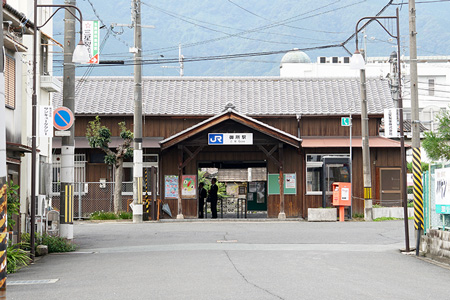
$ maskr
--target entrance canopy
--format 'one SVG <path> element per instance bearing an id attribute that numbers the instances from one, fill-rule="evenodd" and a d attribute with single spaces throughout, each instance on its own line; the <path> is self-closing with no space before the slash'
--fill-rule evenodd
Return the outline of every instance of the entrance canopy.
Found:
<path id="1" fill-rule="evenodd" d="M 215 126 L 230 120 L 242 125 L 255 131 L 261 133 L 279 141 L 290 145 L 294 147 L 299 148 L 302 140 L 290 134 L 264 123 L 255 119 L 239 113 L 231 108 L 227 108 L 224 112 L 201 122 L 166 139 L 159 142 L 162 150 L 169 148 L 211 128 Z"/>

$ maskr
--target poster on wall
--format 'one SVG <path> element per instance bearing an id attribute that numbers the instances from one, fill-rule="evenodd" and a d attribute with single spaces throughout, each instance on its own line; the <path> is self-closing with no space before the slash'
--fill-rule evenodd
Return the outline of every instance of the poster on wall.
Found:
<path id="1" fill-rule="evenodd" d="M 197 176 L 195 175 L 182 175 L 182 197 L 185 198 L 196 198 L 197 196 Z"/>
<path id="2" fill-rule="evenodd" d="M 178 176 L 174 175 L 166 175 L 165 178 L 165 198 L 178 198 Z"/>
<path id="3" fill-rule="evenodd" d="M 450 168 L 445 168 L 441 169 L 435 169 L 435 198 L 436 212 L 442 214 L 450 214 Z"/>
<path id="4" fill-rule="evenodd" d="M 296 175 L 295 173 L 293 174 L 285 174 L 285 188 L 288 189 L 295 189 L 296 187 Z"/>

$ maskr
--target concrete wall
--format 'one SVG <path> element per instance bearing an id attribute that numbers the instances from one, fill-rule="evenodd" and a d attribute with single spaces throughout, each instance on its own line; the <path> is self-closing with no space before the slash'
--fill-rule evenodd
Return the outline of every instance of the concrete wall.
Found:
<path id="1" fill-rule="evenodd" d="M 426 236 L 422 236 L 421 241 L 420 250 L 422 254 L 436 260 L 448 263 L 450 263 L 450 232 L 441 230 L 434 229 L 430 229 Z"/>
<path id="2" fill-rule="evenodd" d="M 378 208 L 373 208 L 373 219 L 375 219 L 383 217 L 390 217 L 402 219 L 404 216 L 404 211 L 403 207 L 382 207 Z M 408 207 L 408 218 L 414 216 L 414 211 L 413 207 Z"/>

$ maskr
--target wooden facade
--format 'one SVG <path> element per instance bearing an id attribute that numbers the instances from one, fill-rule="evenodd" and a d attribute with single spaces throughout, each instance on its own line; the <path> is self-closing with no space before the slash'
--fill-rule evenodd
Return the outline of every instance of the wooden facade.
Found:
<path id="1" fill-rule="evenodd" d="M 185 164 L 181 170 L 182 174 L 197 174 L 199 161 L 255 161 L 266 162 L 267 173 L 280 173 L 280 168 L 276 160 L 282 162 L 282 173 L 296 173 L 297 194 L 293 195 L 284 195 L 284 211 L 287 218 L 307 217 L 307 208 L 322 207 L 322 195 L 306 195 L 306 154 L 349 154 L 349 147 L 317 147 L 303 148 L 300 142 L 297 148 L 282 138 L 291 135 L 297 138 L 316 137 L 332 137 L 349 138 L 349 127 L 340 126 L 341 116 L 332 116 L 303 116 L 255 117 L 254 119 L 266 126 L 273 127 L 272 133 L 283 132 L 279 136 L 271 135 L 254 124 L 247 124 L 238 120 L 218 118 L 209 124 L 205 116 L 145 116 L 143 122 L 143 137 L 156 137 L 161 140 L 170 138 L 188 129 L 189 135 L 174 137 L 161 148 L 144 148 L 144 154 L 159 154 L 159 186 L 164 187 L 164 175 L 179 175 L 180 165 L 196 152 L 195 157 Z M 400 168 L 400 147 L 371 147 L 371 162 L 372 184 L 374 196 L 379 197 L 379 179 L 376 175 L 379 168 L 387 167 Z M 207 146 L 207 136 L 208 132 L 252 132 L 255 137 L 254 145 L 246 146 Z M 363 199 L 362 153 L 361 148 L 353 147 L 353 213 L 363 213 Z M 102 178 L 112 180 L 112 169 L 103 163 L 91 162 L 90 155 L 101 152 L 97 149 L 76 148 L 76 153 L 86 153 L 86 181 L 95 182 Z M 127 128 L 132 128 L 133 116 L 101 116 L 102 124 L 111 129 L 113 136 L 119 136 L 118 122 L 125 121 Z M 181 199 L 181 213 L 186 218 L 197 218 L 197 199 Z M 281 206 L 280 195 L 268 195 L 267 216 L 274 219 L 279 216 Z M 79 115 L 76 120 L 75 137 L 84 137 L 89 120 L 93 120 L 94 116 Z M 371 115 L 369 122 L 369 136 L 377 136 L 382 115 Z M 172 212 L 177 212 L 179 207 L 177 199 L 165 199 L 164 189 L 160 188 L 158 196 L 169 204 Z M 361 136 L 361 123 L 357 115 L 353 120 L 352 135 L 356 138 Z M 195 130 L 189 131 L 193 126 L 197 126 Z M 266 154 L 271 151 L 272 158 Z M 196 125 L 207 122 L 201 126 Z"/>

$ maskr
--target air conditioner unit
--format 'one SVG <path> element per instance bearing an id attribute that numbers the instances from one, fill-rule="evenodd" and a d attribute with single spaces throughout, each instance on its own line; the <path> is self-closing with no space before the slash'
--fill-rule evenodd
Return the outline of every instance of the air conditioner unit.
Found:
<path id="1" fill-rule="evenodd" d="M 52 76 L 46 75 L 41 75 L 40 77 L 41 89 L 45 90 L 49 92 L 61 92 L 62 90 L 62 84 L 60 80 Z"/>
<path id="2" fill-rule="evenodd" d="M 46 196 L 44 195 L 38 195 L 37 207 L 36 212 L 36 216 L 46 217 L 46 211 L 48 207 L 48 202 L 47 204 Z"/>

